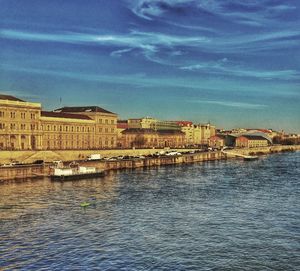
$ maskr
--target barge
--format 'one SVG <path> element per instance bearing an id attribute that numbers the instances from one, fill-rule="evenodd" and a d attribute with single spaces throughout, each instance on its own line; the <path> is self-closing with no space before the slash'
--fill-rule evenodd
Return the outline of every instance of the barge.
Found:
<path id="1" fill-rule="evenodd" d="M 78 166 L 80 167 L 72 168 L 54 168 L 54 173 L 50 176 L 51 180 L 56 181 L 61 181 L 74 180 L 90 178 L 96 178 L 105 176 L 105 171 L 103 170 L 98 170 L 94 167 L 86 167 Z"/>

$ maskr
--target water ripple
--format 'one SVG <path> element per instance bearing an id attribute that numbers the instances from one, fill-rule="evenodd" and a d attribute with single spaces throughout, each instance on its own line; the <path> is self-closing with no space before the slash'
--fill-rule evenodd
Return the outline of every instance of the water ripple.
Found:
<path id="1" fill-rule="evenodd" d="M 279 154 L 262 157 L 258 161 L 248 162 L 237 160 L 162 167 L 112 172 L 104 178 L 61 183 L 55 183 L 48 180 L 1 184 L 0 189 L 0 269 L 7 270 L 206 270 L 299 270 L 300 266 L 299 254 L 300 248 L 300 215 L 299 210 L 300 188 L 299 182 L 300 170 L 300 152 L 288 154 Z M 93 204 L 88 208 L 80 208 L 80 202 L 88 201 Z"/>

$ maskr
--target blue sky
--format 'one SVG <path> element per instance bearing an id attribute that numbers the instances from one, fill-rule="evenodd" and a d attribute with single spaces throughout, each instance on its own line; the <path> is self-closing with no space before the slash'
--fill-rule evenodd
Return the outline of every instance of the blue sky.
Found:
<path id="1" fill-rule="evenodd" d="M 163 119 L 188 120 L 201 123 L 209 121 L 222 128 L 241 127 L 284 129 L 291 132 L 300 132 L 300 1 L 256 0 L 93 0 L 86 1 L 71 0 L 0 0 L 0 92 L 14 95 L 27 100 L 42 102 L 44 109 L 51 110 L 64 105 L 98 105 L 119 114 L 120 118 L 151 116 Z"/>

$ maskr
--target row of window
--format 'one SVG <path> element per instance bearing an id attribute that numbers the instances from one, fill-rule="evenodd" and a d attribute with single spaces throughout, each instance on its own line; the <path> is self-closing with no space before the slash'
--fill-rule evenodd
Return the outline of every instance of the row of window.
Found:
<path id="1" fill-rule="evenodd" d="M 15 123 L 11 123 L 9 126 L 10 130 L 14 130 L 18 129 L 19 126 Z M 20 124 L 20 130 L 26 130 L 27 128 L 26 124 Z M 36 130 L 38 127 L 38 125 L 32 124 L 30 126 L 31 131 L 32 130 Z M 4 130 L 6 126 L 5 127 L 5 123 L 0 123 L 0 130 Z"/>
<path id="2" fill-rule="evenodd" d="M 6 112 L 10 115 L 7 115 L 11 117 L 9 118 L 16 118 L 17 116 L 17 112 Z M 26 113 L 24 112 L 20 112 L 20 115 L 21 119 L 26 119 Z M 30 118 L 32 119 L 36 119 L 36 114 L 34 113 L 30 113 Z M 0 118 L 4 118 L 5 117 L 5 113 L 4 111 L 0 111 Z"/>
<path id="3" fill-rule="evenodd" d="M 41 130 L 48 131 L 58 131 L 63 132 L 61 131 L 72 132 L 90 132 L 90 131 L 94 132 L 94 128 L 90 129 L 90 127 L 86 127 L 82 126 L 80 127 L 68 126 L 58 125 L 60 126 L 54 125 L 42 125 L 41 128 Z"/>
<path id="4" fill-rule="evenodd" d="M 108 124 L 109 124 L 109 120 L 107 119 L 105 119 L 105 121 L 102 119 L 98 119 L 98 123 L 103 124 L 101 123 L 105 124 L 103 123 Z M 115 124 L 115 120 L 110 120 L 110 124 Z"/>
<path id="5" fill-rule="evenodd" d="M 48 131 L 52 130 L 53 131 L 58 131 L 63 132 L 61 131 L 72 132 L 94 132 L 94 128 L 93 126 L 90 130 L 90 127 L 78 127 L 70 126 L 72 127 L 66 126 L 58 126 L 58 127 L 54 125 L 55 126 L 46 125 L 45 128 L 42 124 L 41 129 L 42 130 Z M 116 129 L 112 128 L 99 128 L 99 133 L 105 132 L 106 133 L 114 133 Z M 16 123 L 11 123 L 9 127 L 12 130 L 18 129 L 18 125 L 14 124 Z M 31 124 L 30 127 L 31 130 L 36 130 L 38 129 L 38 125 L 35 124 Z M 20 129 L 22 130 L 26 130 L 26 124 L 20 124 Z M 0 130 L 6 129 L 5 128 L 5 123 L 0 123 Z"/>
<path id="6" fill-rule="evenodd" d="M 51 125 L 42 125 L 41 128 L 42 130 L 47 131 L 58 131 L 63 132 L 61 131 L 70 132 L 94 132 L 94 127 L 90 128 L 91 127 L 87 127 L 81 126 L 82 127 L 76 126 L 77 127 L 71 126 L 65 126 L 59 125 L 61 126 Z M 97 130 L 101 133 L 103 132 L 110 133 L 108 132 L 114 133 L 116 129 L 112 128 L 100 128 Z"/>
<path id="7" fill-rule="evenodd" d="M 51 139 L 52 140 L 80 140 L 93 141 L 93 139 L 86 135 L 87 136 L 77 135 L 63 135 L 65 136 L 57 135 L 48 135 L 50 134 L 46 135 L 43 137 L 49 140 Z M 99 138 L 100 142 L 104 140 L 109 140 L 114 141 L 115 139 L 115 137 L 107 137 L 103 138 Z"/>

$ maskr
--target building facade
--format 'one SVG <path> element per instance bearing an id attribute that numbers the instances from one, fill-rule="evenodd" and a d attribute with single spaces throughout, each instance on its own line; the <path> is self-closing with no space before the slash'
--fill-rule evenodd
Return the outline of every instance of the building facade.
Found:
<path id="1" fill-rule="evenodd" d="M 249 135 L 243 135 L 238 137 L 237 137 L 235 141 L 235 145 L 236 147 L 245 148 L 264 147 L 268 146 L 269 145 L 269 141 L 265 138 L 261 136 Z"/>
<path id="2" fill-rule="evenodd" d="M 104 109 L 95 106 L 87 107 L 67 107 L 61 108 L 52 112 L 42 111 L 41 103 L 33 103 L 24 101 L 12 96 L 6 95 L 0 95 L 0 149 L 5 150 L 49 150 L 72 149 L 92 149 L 115 148 L 117 145 L 117 115 Z"/>
<path id="3" fill-rule="evenodd" d="M 102 149 L 117 148 L 117 114 L 113 113 L 102 108 L 97 106 L 84 106 L 82 107 L 65 107 L 57 109 L 53 112 L 64 113 L 80 115 L 84 115 L 92 119 L 94 123 L 94 127 L 90 127 L 89 131 L 91 140 L 91 148 L 98 148 Z"/>
<path id="4" fill-rule="evenodd" d="M 210 124 L 197 124 L 197 125 L 190 122 L 185 121 L 183 122 L 178 122 L 181 127 L 181 131 L 184 132 L 185 136 L 185 140 L 186 146 L 199 146 L 208 145 L 209 143 L 209 139 L 213 136 L 215 135 L 215 127 Z"/>
<path id="5" fill-rule="evenodd" d="M 210 137 L 209 141 L 209 145 L 210 147 L 220 149 L 225 146 L 225 140 L 226 136 L 224 135 L 215 135 L 211 137 Z"/>
<path id="6" fill-rule="evenodd" d="M 178 125 L 177 121 L 174 121 L 160 120 L 150 117 L 143 117 L 145 118 L 133 119 L 128 119 L 128 128 L 131 129 L 131 128 L 136 129 L 134 128 L 143 129 L 163 130 L 176 130 L 180 131 L 181 129 L 180 125 Z"/>
<path id="7" fill-rule="evenodd" d="M 37 103 L 27 102 L 12 96 L 8 95 L 0 95 L 0 149 L 5 150 L 13 150 L 40 149 L 42 146 L 41 138 L 40 127 L 41 103 Z"/>
<path id="8" fill-rule="evenodd" d="M 133 128 L 122 131 L 122 139 L 121 144 L 123 148 L 163 148 L 167 147 L 174 148 L 179 148 L 184 147 L 184 141 L 185 137 L 183 132 L 174 130 L 164 130 L 156 131 L 153 129 L 146 129 Z"/>

